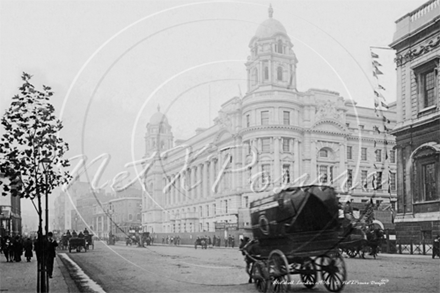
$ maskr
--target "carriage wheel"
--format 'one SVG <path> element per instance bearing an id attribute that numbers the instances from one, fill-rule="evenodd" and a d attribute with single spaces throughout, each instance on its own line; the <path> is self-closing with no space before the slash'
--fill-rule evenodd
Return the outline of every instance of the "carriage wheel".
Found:
<path id="1" fill-rule="evenodd" d="M 304 260 L 301 264 L 300 270 L 301 270 L 300 276 L 302 283 L 306 288 L 310 289 L 314 287 L 316 283 L 317 279 L 317 271 L 316 266 L 313 260 L 309 257 L 308 257 L 304 259 Z"/>
<path id="2" fill-rule="evenodd" d="M 350 248 L 346 250 L 347 255 L 351 258 L 357 257 L 355 256 L 359 253 L 358 252 L 356 249 Z"/>
<path id="3" fill-rule="evenodd" d="M 345 264 L 343 259 L 340 255 L 334 254 L 328 254 L 321 257 L 321 277 L 327 290 L 333 292 L 338 292 L 342 290 L 345 284 L 346 276 L 346 269 Z"/>
<path id="4" fill-rule="evenodd" d="M 269 254 L 268 264 L 270 277 L 271 283 L 272 281 L 273 292 L 279 293 L 282 292 L 288 292 L 290 285 L 290 273 L 289 264 L 283 252 L 279 250 L 274 250 Z"/>
<path id="5" fill-rule="evenodd" d="M 251 271 L 251 276 L 254 281 L 256 289 L 260 292 L 262 293 L 266 293 L 268 288 L 268 281 L 269 277 L 268 275 L 267 268 L 263 262 L 261 261 L 257 261 L 257 262 L 253 264 Z"/>

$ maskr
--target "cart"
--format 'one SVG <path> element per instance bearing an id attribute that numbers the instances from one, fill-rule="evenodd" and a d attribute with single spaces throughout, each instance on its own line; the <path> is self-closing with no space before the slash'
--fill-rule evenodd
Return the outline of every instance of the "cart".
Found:
<path id="1" fill-rule="evenodd" d="M 271 291 L 278 292 L 285 292 L 289 290 L 291 285 L 291 275 L 299 274 L 303 285 L 308 288 L 313 288 L 318 281 L 318 272 L 326 289 L 332 292 L 338 292 L 343 289 L 346 278 L 346 269 L 344 261 L 338 250 L 338 202 L 333 187 L 312 185 L 301 187 L 292 187 L 270 196 L 252 202 L 250 206 L 252 230 L 254 238 L 251 242 L 258 247 L 251 250 L 255 253 L 249 253 L 245 245 L 243 251 L 247 258 L 252 260 L 253 264 L 250 270 L 250 276 L 254 281 L 258 292 L 266 292 L 271 286 Z"/>
<path id="2" fill-rule="evenodd" d="M 84 251 L 85 252 L 87 252 L 86 240 L 85 238 L 81 238 L 73 237 L 69 239 L 69 242 L 68 247 L 69 253 L 73 251 L 71 250 L 76 250 L 76 252 L 81 252 L 82 248 Z"/>

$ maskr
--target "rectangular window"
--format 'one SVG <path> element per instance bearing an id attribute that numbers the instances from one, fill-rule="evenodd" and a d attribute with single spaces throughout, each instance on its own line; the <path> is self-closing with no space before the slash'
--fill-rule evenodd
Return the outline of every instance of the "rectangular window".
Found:
<path id="1" fill-rule="evenodd" d="M 229 201 L 225 200 L 225 213 L 228 214 L 228 202 Z"/>
<path id="2" fill-rule="evenodd" d="M 352 159 L 352 146 L 347 146 L 347 159 Z"/>
<path id="3" fill-rule="evenodd" d="M 429 164 L 422 165 L 422 173 L 423 187 L 422 185 L 424 198 L 427 201 L 434 200 L 438 198 L 436 194 L 436 190 L 435 169 L 435 163 L 427 163 Z"/>
<path id="4" fill-rule="evenodd" d="M 249 197 L 248 196 L 244 196 L 244 207 L 247 208 L 249 207 Z"/>
<path id="5" fill-rule="evenodd" d="M 391 173 L 390 171 L 389 176 L 390 174 L 390 190 L 391 190 L 395 191 L 396 189 L 396 173 Z"/>
<path id="6" fill-rule="evenodd" d="M 430 107 L 430 106 L 434 105 L 435 97 L 435 84 L 436 82 L 434 69 L 430 71 L 426 72 L 421 75 L 422 81 L 422 87 L 421 91 L 423 96 L 423 100 L 424 108 Z"/>
<path id="7" fill-rule="evenodd" d="M 290 125 L 290 112 L 288 111 L 283 111 L 283 124 L 286 125 Z"/>
<path id="8" fill-rule="evenodd" d="M 327 158 L 328 156 L 328 152 L 327 150 L 321 149 L 319 152 L 319 157 L 322 157 Z"/>
<path id="9" fill-rule="evenodd" d="M 353 184 L 352 177 L 353 171 L 352 169 L 348 169 L 347 172 L 347 188 L 353 187 L 352 186 L 352 182 Z"/>
<path id="10" fill-rule="evenodd" d="M 262 169 L 262 173 L 261 177 L 262 179 L 262 183 L 263 185 L 270 184 L 270 165 L 268 164 L 263 164 L 261 165 Z"/>
<path id="11" fill-rule="evenodd" d="M 367 159 L 367 148 L 361 148 L 361 160 L 366 161 Z"/>
<path id="12" fill-rule="evenodd" d="M 206 216 L 209 217 L 209 205 L 206 205 Z"/>
<path id="13" fill-rule="evenodd" d="M 380 171 L 376 171 L 375 183 L 376 187 L 375 189 L 379 190 L 382 189 L 382 172 Z"/>
<path id="14" fill-rule="evenodd" d="M 368 178 L 368 171 L 366 170 L 362 170 L 361 173 L 361 182 L 363 187 L 366 188 L 368 187 L 367 176 Z"/>
<path id="15" fill-rule="evenodd" d="M 262 141 L 262 152 L 266 153 L 270 152 L 270 138 L 263 138 Z"/>
<path id="16" fill-rule="evenodd" d="M 392 163 L 396 163 L 396 161 L 395 150 L 390 150 L 390 162 Z"/>
<path id="17" fill-rule="evenodd" d="M 322 164 L 319 168 L 319 174 L 320 182 L 323 183 L 327 183 L 328 181 L 328 167 L 323 165 Z"/>
<path id="18" fill-rule="evenodd" d="M 261 125 L 269 125 L 269 111 L 261 111 Z"/>
<path id="19" fill-rule="evenodd" d="M 282 176 L 283 184 L 287 184 L 290 183 L 290 166 L 289 164 L 285 164 L 283 165 Z"/>
<path id="20" fill-rule="evenodd" d="M 290 152 L 290 140 L 287 138 L 283 138 L 283 152 Z"/>
<path id="21" fill-rule="evenodd" d="M 250 115 L 248 115 L 250 114 L 246 115 L 246 127 L 250 127 Z"/>
<path id="22" fill-rule="evenodd" d="M 381 162 L 382 160 L 382 153 L 380 149 L 376 149 L 378 150 L 375 150 L 376 158 L 376 162 Z"/>

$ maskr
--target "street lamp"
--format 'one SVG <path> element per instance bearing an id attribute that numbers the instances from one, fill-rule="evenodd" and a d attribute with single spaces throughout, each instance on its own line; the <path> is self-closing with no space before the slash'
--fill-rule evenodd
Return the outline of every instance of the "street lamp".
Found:
<path id="1" fill-rule="evenodd" d="M 49 284 L 47 272 L 46 261 L 47 256 L 46 255 L 45 247 L 47 240 L 49 217 L 48 206 L 49 208 L 48 199 L 48 191 L 49 187 L 48 178 L 48 174 L 49 168 L 52 162 L 49 158 L 45 157 L 39 162 L 42 164 L 45 178 L 45 202 L 46 206 L 45 215 L 45 236 L 43 241 L 41 222 L 40 219 L 39 237 L 39 241 L 40 259 L 38 266 L 38 270 L 39 276 L 37 284 L 37 291 L 42 292 L 49 292 Z M 40 204 L 40 216 L 41 214 L 41 206 Z"/>

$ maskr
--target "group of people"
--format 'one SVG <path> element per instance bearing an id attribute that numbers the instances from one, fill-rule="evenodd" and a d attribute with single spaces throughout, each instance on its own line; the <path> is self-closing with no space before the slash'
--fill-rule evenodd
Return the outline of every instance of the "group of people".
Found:
<path id="1" fill-rule="evenodd" d="M 162 238 L 162 244 L 169 244 L 180 245 L 181 243 L 181 241 L 180 236 L 173 237 L 167 236 L 166 238 Z"/>
<path id="2" fill-rule="evenodd" d="M 14 237 L 7 236 L 1 237 L 0 252 L 4 254 L 7 262 L 21 262 L 21 258 L 24 251 L 24 256 L 29 263 L 33 255 L 33 240 L 29 237 L 24 237 L 17 235 Z"/>
<path id="3" fill-rule="evenodd" d="M 35 251 L 38 261 L 45 261 L 49 278 L 52 278 L 53 267 L 54 259 L 56 255 L 56 247 L 59 245 L 53 237 L 53 232 L 47 233 L 47 238 L 44 238 L 42 242 L 39 242 L 38 239 L 32 239 L 29 237 L 23 237 L 19 235 L 12 237 L 7 235 L 1 238 L 0 243 L 1 243 L 0 248 L 1 248 L 0 252 L 4 254 L 7 262 L 21 262 L 21 258 L 23 254 L 27 262 L 31 262 L 33 255 L 33 251 Z"/>

